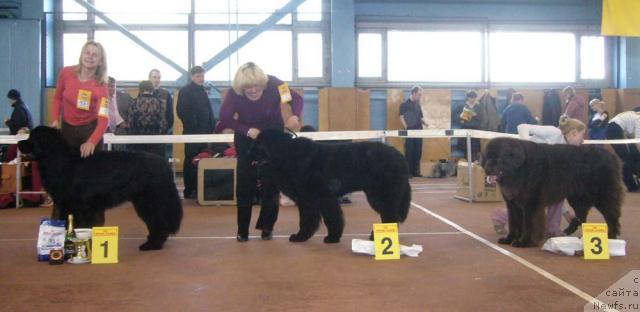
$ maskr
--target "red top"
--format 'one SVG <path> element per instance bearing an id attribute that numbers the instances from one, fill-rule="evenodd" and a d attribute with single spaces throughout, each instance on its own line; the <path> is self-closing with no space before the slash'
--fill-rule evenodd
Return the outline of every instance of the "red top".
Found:
<path id="1" fill-rule="evenodd" d="M 96 144 L 100 141 L 108 125 L 108 95 L 107 84 L 99 84 L 94 79 L 83 82 L 81 82 L 75 72 L 75 65 L 63 68 L 58 77 L 56 91 L 53 102 L 53 120 L 59 120 L 62 111 L 64 122 L 75 126 L 88 124 L 98 119 L 97 127 L 87 141 Z"/>

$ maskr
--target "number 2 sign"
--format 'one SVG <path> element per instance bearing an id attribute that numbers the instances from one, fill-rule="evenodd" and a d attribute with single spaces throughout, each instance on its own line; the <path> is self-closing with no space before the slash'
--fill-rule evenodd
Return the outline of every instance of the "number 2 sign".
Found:
<path id="1" fill-rule="evenodd" d="M 385 260 L 400 259 L 400 248 L 398 234 L 398 227 L 397 223 L 384 223 L 380 224 L 373 224 L 375 255 L 375 260 Z"/>
<path id="2" fill-rule="evenodd" d="M 92 239 L 91 262 L 93 264 L 118 263 L 118 227 L 94 227 L 92 230 Z"/>

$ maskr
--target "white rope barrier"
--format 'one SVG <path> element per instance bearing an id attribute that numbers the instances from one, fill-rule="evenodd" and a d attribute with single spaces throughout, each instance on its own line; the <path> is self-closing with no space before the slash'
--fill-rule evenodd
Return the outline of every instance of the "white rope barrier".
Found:
<path id="1" fill-rule="evenodd" d="M 373 139 L 385 141 L 389 137 L 412 138 L 458 138 L 467 139 L 467 150 L 470 151 L 470 138 L 489 139 L 501 137 L 521 138 L 517 135 L 513 134 L 467 129 L 423 129 L 421 130 L 390 130 L 368 131 L 334 131 L 312 132 L 300 132 L 295 135 L 319 141 L 362 140 L 369 140 Z M 110 150 L 112 144 L 157 144 L 190 143 L 229 143 L 234 141 L 234 134 L 181 135 L 115 135 L 110 133 L 103 136 L 104 142 Z M 583 144 L 627 144 L 640 143 L 640 138 L 633 139 L 599 140 L 585 140 Z M 0 144 L 16 144 L 22 140 L 28 139 L 28 134 L 20 134 L 18 135 L 0 135 Z M 16 205 L 18 206 L 21 193 L 38 193 L 36 192 L 20 192 L 21 173 L 19 164 L 16 168 Z M 474 193 L 473 189 L 471 164 L 469 159 L 469 184 L 470 194 Z M 469 199 L 471 202 L 472 195 Z"/>
<path id="2" fill-rule="evenodd" d="M 424 129 L 422 130 L 391 130 L 369 131 L 334 131 L 312 132 L 300 132 L 296 135 L 320 141 L 325 140 L 351 140 L 382 139 L 388 137 L 417 138 L 465 138 L 469 136 L 472 138 L 487 139 L 491 139 L 499 137 L 505 137 L 520 138 L 519 135 L 503 133 L 478 130 L 464 129 Z M 103 135 L 104 144 L 150 144 L 197 143 L 228 143 L 233 142 L 233 134 L 186 135 L 115 135 L 110 133 Z M 627 144 L 640 143 L 640 138 L 633 139 L 599 140 L 585 140 L 583 144 Z M 21 134 L 19 135 L 0 135 L 0 144 L 17 144 L 17 142 L 28 138 L 28 134 Z"/>

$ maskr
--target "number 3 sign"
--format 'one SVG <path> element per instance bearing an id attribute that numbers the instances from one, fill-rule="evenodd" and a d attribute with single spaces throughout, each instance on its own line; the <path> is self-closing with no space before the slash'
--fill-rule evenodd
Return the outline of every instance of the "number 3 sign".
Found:
<path id="1" fill-rule="evenodd" d="M 91 264 L 118 263 L 118 227 L 94 227 L 92 230 L 92 241 Z"/>
<path id="2" fill-rule="evenodd" d="M 375 252 L 375 260 L 385 260 L 400 259 L 400 248 L 398 236 L 398 227 L 397 223 L 385 223 L 381 224 L 373 224 Z"/>
<path id="3" fill-rule="evenodd" d="M 608 242 L 608 229 L 606 223 L 601 224 L 599 223 L 582 223 L 583 235 L 584 255 L 584 259 L 588 260 L 593 259 L 599 260 L 600 259 L 609 259 Z"/>

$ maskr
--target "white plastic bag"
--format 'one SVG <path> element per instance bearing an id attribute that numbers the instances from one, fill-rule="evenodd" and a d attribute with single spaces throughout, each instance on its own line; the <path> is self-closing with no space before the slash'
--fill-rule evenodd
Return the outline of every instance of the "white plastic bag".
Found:
<path id="1" fill-rule="evenodd" d="M 370 255 L 375 255 L 375 247 L 373 241 L 358 239 L 352 239 L 352 250 L 354 253 L 358 253 Z M 422 245 L 417 245 L 413 244 L 415 245 L 409 246 L 400 245 L 400 254 L 405 255 L 411 257 L 417 257 L 423 250 Z"/>
<path id="2" fill-rule="evenodd" d="M 574 256 L 577 253 L 582 253 L 584 248 L 582 239 L 577 237 L 554 237 L 547 240 L 543 245 L 542 249 L 553 253 L 570 256 Z M 610 256 L 626 256 L 626 241 L 618 239 L 609 239 L 609 252 Z"/>

